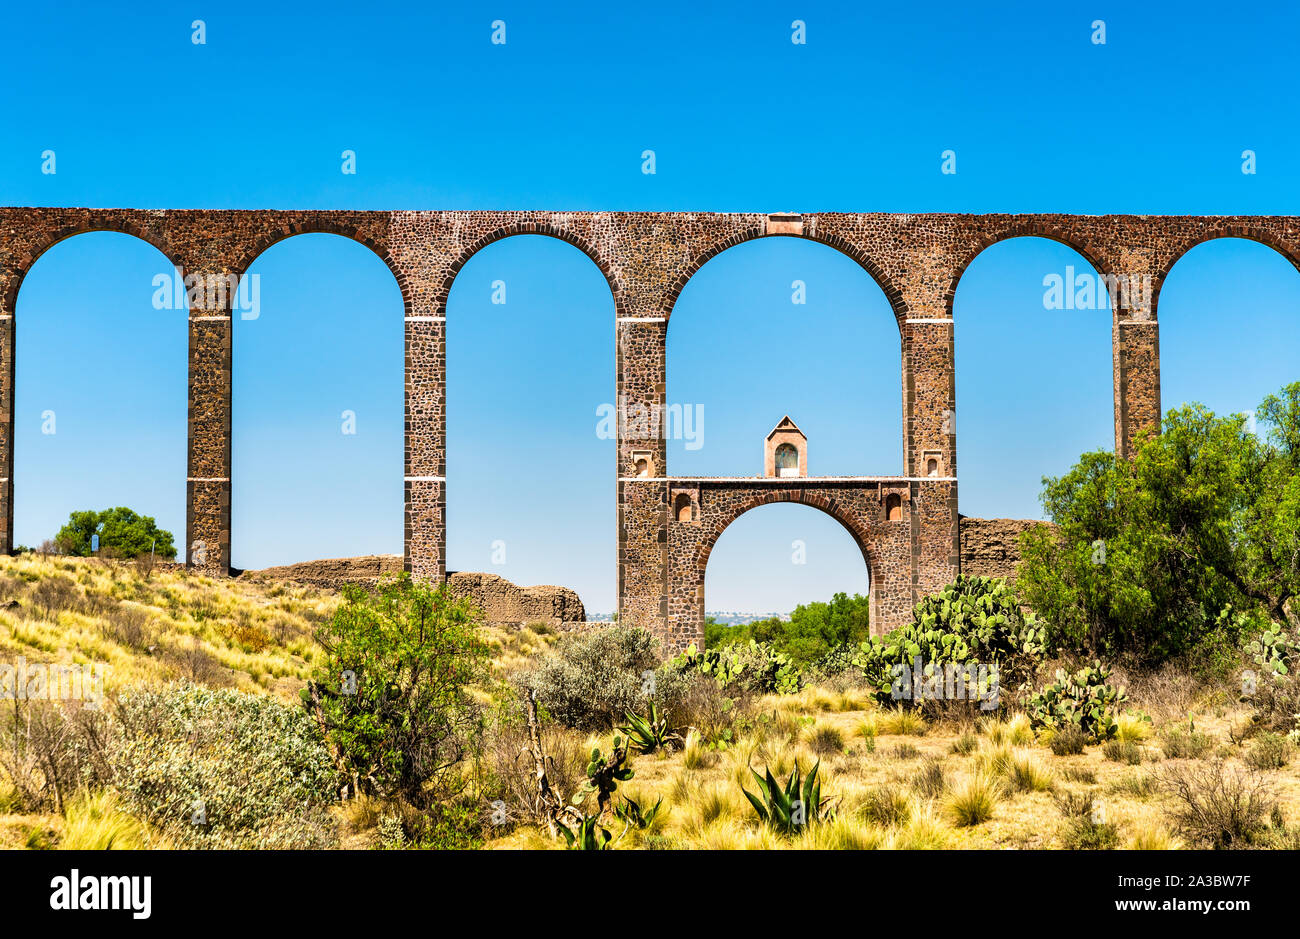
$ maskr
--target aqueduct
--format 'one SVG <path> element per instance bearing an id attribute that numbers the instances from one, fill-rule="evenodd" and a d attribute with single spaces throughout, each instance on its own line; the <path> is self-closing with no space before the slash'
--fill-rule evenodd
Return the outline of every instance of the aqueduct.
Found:
<path id="1" fill-rule="evenodd" d="M 958 509 L 953 299 L 960 275 L 985 247 L 1020 235 L 1050 238 L 1079 251 L 1111 287 L 1115 447 L 1129 454 L 1137 435 L 1160 419 L 1160 382 L 1157 310 L 1160 285 L 1175 262 L 1195 245 L 1220 237 L 1246 238 L 1272 246 L 1300 269 L 1300 219 L 1293 217 L 1217 217 L 830 213 L 810 215 L 610 212 L 143 210 L 0 207 L 0 550 L 12 550 L 15 317 L 18 290 L 35 260 L 64 238 L 90 231 L 128 232 L 152 244 L 187 275 L 225 282 L 243 275 L 260 253 L 280 240 L 302 233 L 336 233 L 363 243 L 384 260 L 400 284 L 405 310 L 404 567 L 418 577 L 445 578 L 446 325 L 447 297 L 456 274 L 476 251 L 509 235 L 536 234 L 563 239 L 585 252 L 603 272 L 615 301 L 617 376 L 615 399 L 633 412 L 661 414 L 666 394 L 666 330 L 676 299 L 692 275 L 715 254 L 749 239 L 778 236 L 813 239 L 849 255 L 881 285 L 894 311 L 902 348 L 903 472 L 900 476 L 687 478 L 666 476 L 666 445 L 657 423 L 620 421 L 617 440 L 618 604 L 621 621 L 645 625 L 676 650 L 700 638 L 704 571 L 711 548 L 727 525 L 754 506 L 777 501 L 801 502 L 828 512 L 854 535 L 870 571 L 873 629 L 888 630 L 905 618 L 918 598 L 950 581 L 961 567 Z M 230 564 L 232 310 L 229 294 L 211 291 L 190 302 L 186 544 L 191 567 L 226 574 Z M 680 517 L 670 509 L 675 501 L 691 505 Z"/>

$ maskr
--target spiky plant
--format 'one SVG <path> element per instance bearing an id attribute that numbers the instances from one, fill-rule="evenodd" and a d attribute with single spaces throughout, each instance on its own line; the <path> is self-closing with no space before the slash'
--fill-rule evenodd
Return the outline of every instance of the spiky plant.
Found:
<path id="1" fill-rule="evenodd" d="M 671 731 L 667 714 L 661 715 L 655 702 L 650 701 L 647 716 L 643 717 L 631 712 L 626 713 L 627 724 L 618 729 L 627 736 L 630 747 L 640 753 L 651 753 L 670 746 L 672 742 L 681 740 L 680 735 Z"/>
<path id="2" fill-rule="evenodd" d="M 742 787 L 742 791 L 751 803 L 763 824 L 782 834 L 793 835 L 802 827 L 819 824 L 834 817 L 828 801 L 821 798 L 820 784 L 817 778 L 820 762 L 816 763 L 804 780 L 796 759 L 794 769 L 783 788 L 768 769 L 762 777 L 751 767 L 750 771 L 757 783 L 759 792 L 755 794 Z"/>

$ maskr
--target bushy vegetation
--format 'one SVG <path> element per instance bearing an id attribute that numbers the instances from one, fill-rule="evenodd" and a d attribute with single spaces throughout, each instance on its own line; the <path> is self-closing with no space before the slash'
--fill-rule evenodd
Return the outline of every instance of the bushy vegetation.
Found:
<path id="1" fill-rule="evenodd" d="M 487 648 L 477 633 L 478 613 L 467 600 L 453 598 L 445 586 L 436 587 L 403 574 L 370 591 L 351 586 L 344 588 L 344 603 L 316 634 L 325 655 L 301 696 L 324 732 L 355 792 L 364 792 L 393 805 L 402 818 L 404 834 L 413 844 L 444 847 L 469 846 L 477 841 L 478 813 L 460 799 L 467 785 L 467 766 L 481 754 L 485 717 L 482 706 L 470 695 L 471 686 L 488 678 Z"/>
<path id="2" fill-rule="evenodd" d="M 74 511 L 55 537 L 55 543 L 61 552 L 68 555 L 87 557 L 92 555 L 92 537 L 98 533 L 100 550 L 112 553 L 119 557 L 132 558 L 154 554 L 159 558 L 172 559 L 177 555 L 172 533 L 159 528 L 153 517 L 140 515 L 125 506 L 98 511 Z"/>
<path id="3" fill-rule="evenodd" d="M 564 726 L 582 730 L 608 730 L 630 713 L 643 711 L 648 701 L 660 693 L 660 679 L 664 678 L 662 693 L 667 699 L 675 689 L 667 687 L 672 677 L 660 670 L 661 661 L 655 639 L 644 629 L 616 625 L 611 627 L 569 633 L 562 637 L 551 653 L 519 677 L 524 688 L 535 695 L 538 706 Z"/>
<path id="4" fill-rule="evenodd" d="M 752 642 L 769 646 L 774 652 L 784 656 L 796 667 L 803 668 L 816 664 L 838 649 L 852 646 L 867 639 L 870 634 L 869 613 L 870 597 L 836 593 L 829 603 L 817 602 L 797 606 L 788 619 L 771 618 L 731 627 L 709 619 L 705 623 L 705 648 L 712 649 Z"/>
<path id="5" fill-rule="evenodd" d="M 945 666 L 997 666 L 981 681 L 977 673 L 962 677 L 961 697 L 969 700 L 996 698 L 999 684 L 1006 685 L 1026 678 L 1043 652 L 1043 630 L 1033 616 L 1022 611 L 1019 600 L 1003 581 L 992 578 L 961 575 L 938 594 L 924 598 L 914 609 L 912 621 L 882 637 L 873 637 L 859 646 L 852 659 L 881 701 L 900 701 L 896 669 L 921 663 L 923 674 L 912 676 L 914 681 L 938 678 L 943 685 Z"/>
<path id="6" fill-rule="evenodd" d="M 1086 453 L 1065 476 L 1045 480 L 1043 504 L 1055 527 L 1034 529 L 1022 535 L 1019 593 L 1050 626 L 1050 640 L 1058 650 L 1152 665 L 1189 654 L 1208 667 L 1233 661 L 1237 649 L 1271 622 L 1286 623 L 1289 606 L 1300 590 L 1300 385 L 1299 381 L 1266 398 L 1254 414 L 1267 432 L 1262 439 L 1248 429 L 1245 415 L 1218 416 L 1195 403 L 1168 411 L 1159 433 L 1146 436 L 1130 460 L 1102 451 Z"/>
<path id="7" fill-rule="evenodd" d="M 78 840 L 110 836 L 118 828 L 128 840 L 139 840 L 148 829 L 173 846 L 196 848 L 314 848 L 335 846 L 338 833 L 326 810 L 336 801 L 340 779 L 318 729 L 302 710 L 267 696 L 181 683 L 132 689 L 113 706 L 97 709 L 46 700 L 8 702 L 4 742 L 0 755 L 14 808 L 63 812 Z M 147 824 L 147 830 L 123 821 L 122 811 Z"/>
<path id="8" fill-rule="evenodd" d="M 110 743 L 104 756 L 112 775 L 104 781 L 120 792 L 134 813 L 160 828 L 176 846 L 212 848 L 315 848 L 335 846 L 338 836 L 326 810 L 337 798 L 342 781 L 317 726 L 304 711 L 268 697 L 186 684 L 130 691 L 120 702 Z"/>
<path id="9" fill-rule="evenodd" d="M 1071 729 L 1079 731 L 1086 739 L 1103 742 L 1113 739 L 1118 733 L 1117 710 L 1125 700 L 1125 693 L 1109 684 L 1110 671 L 1101 666 L 1099 661 L 1071 673 L 1058 668 L 1054 681 L 1028 697 L 1025 704 L 1026 712 L 1034 726 L 1049 728 L 1059 732 Z"/>

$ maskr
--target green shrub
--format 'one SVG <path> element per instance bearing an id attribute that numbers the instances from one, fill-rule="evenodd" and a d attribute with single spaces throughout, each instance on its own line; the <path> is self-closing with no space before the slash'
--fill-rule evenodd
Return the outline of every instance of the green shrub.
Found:
<path id="1" fill-rule="evenodd" d="M 435 587 L 405 574 L 383 583 L 372 592 L 350 585 L 344 586 L 344 602 L 315 634 L 324 652 L 303 695 L 350 774 L 374 794 L 386 798 L 398 797 L 422 810 L 458 790 L 461 760 L 477 753 L 483 722 L 482 710 L 469 695 L 467 688 L 487 675 L 488 652 L 477 634 L 478 614 L 466 599 L 453 598 L 445 586 Z"/>
<path id="2" fill-rule="evenodd" d="M 521 677 L 524 687 L 536 693 L 536 701 L 551 717 L 565 726 L 588 731 L 604 731 L 610 729 L 628 713 L 641 711 L 661 680 L 672 677 L 658 671 L 660 663 L 656 643 L 650 633 L 640 628 L 613 626 L 605 628 L 566 633 L 542 662 Z M 659 702 L 671 709 L 668 688 Z"/>
<path id="3" fill-rule="evenodd" d="M 1171 728 L 1162 736 L 1161 743 L 1165 756 L 1171 759 L 1199 759 L 1207 754 L 1214 746 L 1215 740 L 1207 734 L 1196 731 L 1194 725 L 1189 722 L 1187 730 L 1177 727 Z"/>
<path id="4" fill-rule="evenodd" d="M 1281 769 L 1290 761 L 1294 747 L 1290 740 L 1282 735 L 1265 732 L 1257 736 L 1246 756 L 1246 762 L 1253 768 L 1261 770 Z"/>
<path id="5" fill-rule="evenodd" d="M 883 827 L 900 826 L 906 824 L 911 814 L 911 804 L 906 794 L 896 785 L 885 785 L 870 791 L 859 806 L 857 812 L 863 820 L 875 823 Z"/>
<path id="6" fill-rule="evenodd" d="M 951 789 L 945 806 L 953 822 L 956 827 L 973 827 L 991 819 L 1003 793 L 1002 785 L 996 778 L 983 774 L 977 774 L 968 778 Z"/>
<path id="7" fill-rule="evenodd" d="M 181 847 L 246 848 L 315 848 L 332 846 L 337 838 L 326 810 L 343 786 L 318 729 L 309 714 L 268 697 L 187 684 L 134 690 L 120 700 L 116 731 L 108 751 L 115 785 L 133 812 L 165 830 L 169 839 Z"/>
<path id="8" fill-rule="evenodd" d="M 1141 748 L 1134 742 L 1115 739 L 1107 742 L 1103 748 L 1103 754 L 1108 761 L 1132 765 L 1139 765 L 1142 760 Z"/>
<path id="9" fill-rule="evenodd" d="M 808 736 L 808 743 L 811 750 L 820 757 L 828 754 L 842 752 L 845 746 L 843 734 L 839 729 L 831 725 L 817 725 Z"/>
<path id="10" fill-rule="evenodd" d="M 1052 797 L 1065 820 L 1059 834 L 1062 846 L 1069 850 L 1110 850 L 1116 848 L 1119 842 L 1119 832 L 1116 824 L 1105 819 L 1104 804 L 1096 800 L 1092 793 L 1081 795 L 1069 792 Z"/>
<path id="11" fill-rule="evenodd" d="M 968 755 L 978 749 L 979 741 L 978 736 L 969 731 L 962 734 L 951 746 L 951 752 L 958 755 Z"/>
<path id="12" fill-rule="evenodd" d="M 1058 732 L 1066 728 L 1076 728 L 1089 739 L 1099 741 L 1109 740 L 1117 734 L 1118 728 L 1114 715 L 1125 699 L 1125 694 L 1105 682 L 1111 671 L 1103 668 L 1098 661 L 1071 674 L 1060 668 L 1056 671 L 1056 681 L 1030 696 L 1026 702 L 1026 712 L 1035 728 L 1048 727 Z"/>
<path id="13" fill-rule="evenodd" d="M 923 796 L 931 798 L 938 797 L 947 789 L 948 783 L 941 760 L 934 758 L 927 758 L 922 764 L 921 768 L 913 777 L 911 783 L 912 788 Z"/>

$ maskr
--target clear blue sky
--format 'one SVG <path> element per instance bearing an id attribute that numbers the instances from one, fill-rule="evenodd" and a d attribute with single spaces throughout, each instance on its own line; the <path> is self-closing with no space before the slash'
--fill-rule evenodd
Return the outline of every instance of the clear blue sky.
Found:
<path id="1" fill-rule="evenodd" d="M 531 4 L 233 4 L 29 5 L 9 9 L 0 43 L 0 203 L 147 207 L 512 208 L 736 211 L 964 211 L 1300 214 L 1300 151 L 1293 96 L 1298 13 L 1292 4 L 935 3 L 894 6 L 818 3 L 583 5 L 558 12 Z M 576 248 L 526 236 L 486 248 L 457 277 L 449 310 L 449 566 L 495 571 L 518 582 L 572 585 L 593 612 L 614 607 L 613 443 L 596 438 L 596 407 L 614 398 L 613 306 L 600 273 Z M 244 567 L 401 548 L 401 301 L 390 273 L 367 249 L 333 236 L 299 236 L 261 256 L 261 316 L 234 326 L 234 564 Z M 762 435 L 787 411 L 809 435 L 812 473 L 898 473 L 901 463 L 898 335 L 882 293 L 863 271 L 828 248 L 787 238 L 739 246 L 710 261 L 681 295 L 669 333 L 669 401 L 703 407 L 703 447 L 669 449 L 671 473 L 758 473 Z M 163 256 L 128 236 L 94 233 L 63 242 L 40 260 L 19 295 L 16 409 L 16 541 L 40 542 L 75 508 L 128 504 L 184 535 L 186 315 L 150 305 Z M 1106 312 L 1044 311 L 1042 277 L 1084 261 L 1056 243 L 1023 238 L 986 250 L 964 276 L 956 295 L 960 506 L 966 515 L 1036 517 L 1041 476 L 1065 470 L 1083 449 L 1112 445 L 1110 329 Z M 1300 372 L 1300 273 L 1264 246 L 1224 240 L 1196 248 L 1168 276 L 1160 301 L 1164 405 L 1195 399 L 1222 411 L 1247 409 Z M 838 525 L 810 508 L 772 505 L 741 518 L 714 550 L 706 582 L 710 609 L 766 611 L 867 587 L 861 557 Z M 939 173 L 942 150 L 957 151 L 957 175 Z M 357 151 L 357 175 L 339 172 L 343 149 Z M 1257 151 L 1258 174 L 1241 173 L 1242 150 Z M 657 151 L 657 175 L 640 173 L 645 148 Z M 792 280 L 806 281 L 808 303 L 790 303 Z M 806 21 L 807 44 L 790 43 L 792 20 Z M 506 281 L 507 304 L 491 304 L 492 281 Z M 1093 19 L 1106 20 L 1106 45 L 1091 43 Z M 206 45 L 191 43 L 193 19 L 206 21 Z M 55 150 L 57 174 L 42 174 L 42 151 Z M 490 43 L 495 19 L 506 21 L 506 45 Z M 804 542 L 807 564 L 791 563 L 793 541 Z M 342 433 L 345 410 L 354 413 L 356 434 Z"/>

